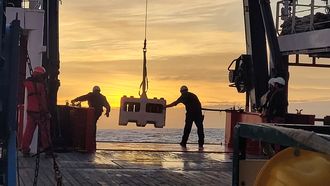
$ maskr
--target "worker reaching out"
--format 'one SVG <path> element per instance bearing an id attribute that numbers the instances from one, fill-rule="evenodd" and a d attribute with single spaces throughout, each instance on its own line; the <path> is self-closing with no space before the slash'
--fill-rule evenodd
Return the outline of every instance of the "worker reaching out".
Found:
<path id="1" fill-rule="evenodd" d="M 103 111 L 103 107 L 107 108 L 106 109 L 105 116 L 108 117 L 109 117 L 109 115 L 111 108 L 105 96 L 100 93 L 101 91 L 100 87 L 98 86 L 94 86 L 93 89 L 93 91 L 85 95 L 83 95 L 72 100 L 71 102 L 74 104 L 77 102 L 86 101 L 88 101 L 88 106 L 94 108 L 94 112 L 95 122 L 94 120 L 95 128 L 95 135 L 96 133 L 96 124 L 100 116 L 102 115 Z"/>
<path id="2" fill-rule="evenodd" d="M 187 86 L 182 86 L 180 89 L 181 95 L 177 100 L 172 103 L 168 105 L 166 105 L 166 108 L 175 106 L 180 103 L 184 103 L 186 110 L 186 114 L 185 125 L 183 135 L 180 144 L 183 148 L 186 148 L 186 146 L 192 126 L 192 124 L 194 121 L 197 128 L 197 131 L 199 140 L 198 141 L 199 145 L 199 149 L 203 149 L 204 141 L 204 134 L 203 123 L 204 117 L 202 114 L 201 108 L 201 104 L 197 96 L 193 93 L 189 92 Z"/>
<path id="3" fill-rule="evenodd" d="M 24 131 L 22 143 L 22 152 L 24 157 L 28 157 L 30 154 L 30 146 L 33 136 L 35 130 L 37 126 L 39 131 L 38 140 L 41 145 L 41 152 L 45 151 L 47 156 L 53 153 L 50 147 L 51 143 L 50 132 L 50 120 L 51 116 L 48 109 L 48 105 L 46 89 L 45 81 L 46 77 L 46 71 L 43 67 L 39 66 L 34 68 L 33 72 L 31 77 L 27 78 L 24 83 L 27 90 L 27 120 L 26 127 Z"/>

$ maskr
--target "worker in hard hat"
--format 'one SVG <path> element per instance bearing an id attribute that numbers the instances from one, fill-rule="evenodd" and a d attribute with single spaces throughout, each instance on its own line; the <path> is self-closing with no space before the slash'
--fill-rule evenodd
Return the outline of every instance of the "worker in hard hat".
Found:
<path id="1" fill-rule="evenodd" d="M 268 82 L 268 91 L 261 97 L 260 104 L 261 105 L 259 109 L 259 111 L 263 114 L 261 115 L 265 115 L 267 107 L 268 107 L 270 97 L 271 97 L 275 89 L 274 87 L 275 83 L 275 78 L 270 78 Z"/>
<path id="2" fill-rule="evenodd" d="M 261 116 L 266 118 L 266 122 L 267 120 L 267 114 L 269 106 L 270 100 L 275 90 L 275 84 L 276 78 L 270 78 L 268 82 L 268 90 L 261 98 L 260 103 L 261 107 L 259 109 L 260 113 L 261 111 Z M 272 157 L 275 153 L 275 151 L 273 145 L 269 144 L 270 143 L 261 142 L 263 154 L 269 157 Z"/>
<path id="3" fill-rule="evenodd" d="M 50 119 L 51 115 L 48 109 L 48 105 L 46 89 L 45 81 L 46 77 L 46 70 L 41 66 L 36 66 L 33 71 L 31 77 L 27 78 L 24 83 L 27 91 L 27 121 L 23 136 L 22 144 L 21 148 L 24 157 L 28 157 L 30 154 L 30 146 L 33 136 L 35 130 L 38 125 L 38 130 L 39 134 L 38 140 L 41 147 L 40 152 L 46 151 L 46 155 L 52 155 L 51 147 L 50 128 Z"/>
<path id="4" fill-rule="evenodd" d="M 102 114 L 103 112 L 103 107 L 107 108 L 106 109 L 105 116 L 108 117 L 111 109 L 110 105 L 107 100 L 105 96 L 100 93 L 101 91 L 100 87 L 98 86 L 94 86 L 92 90 L 92 91 L 85 95 L 83 95 L 72 100 L 71 103 L 74 104 L 77 102 L 88 101 L 88 106 L 94 108 L 95 126 L 95 135 L 96 133 L 96 125 L 97 121 Z"/>
<path id="5" fill-rule="evenodd" d="M 267 110 L 265 114 L 266 117 L 268 122 L 283 123 L 285 122 L 285 116 L 287 112 L 287 108 L 288 104 L 286 97 L 285 89 L 284 88 L 286 83 L 283 77 L 278 77 L 274 79 L 274 90 L 272 94 L 269 99 L 269 104 L 268 102 Z"/>
<path id="6" fill-rule="evenodd" d="M 183 135 L 180 144 L 183 148 L 186 148 L 186 146 L 192 126 L 192 124 L 194 121 L 197 128 L 197 132 L 199 140 L 198 141 L 199 145 L 199 149 L 203 149 L 204 141 L 204 134 L 203 123 L 204 117 L 202 114 L 201 108 L 201 104 L 197 96 L 194 94 L 188 91 L 188 87 L 186 86 L 181 86 L 180 90 L 181 94 L 181 95 L 177 100 L 172 103 L 168 105 L 166 105 L 166 108 L 175 106 L 180 103 L 184 103 L 186 110 L 186 114 L 185 125 Z"/>

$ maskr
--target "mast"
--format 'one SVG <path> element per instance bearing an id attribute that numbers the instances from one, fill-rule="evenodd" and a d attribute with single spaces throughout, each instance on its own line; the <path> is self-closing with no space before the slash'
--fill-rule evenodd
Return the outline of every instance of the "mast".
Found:
<path id="1" fill-rule="evenodd" d="M 48 87 L 49 109 L 52 116 L 53 116 L 51 120 L 52 126 L 57 126 L 57 109 L 56 111 L 57 103 L 57 95 L 60 84 L 60 82 L 58 78 L 60 65 L 59 54 L 59 0 L 43 0 L 43 7 L 45 11 L 45 40 L 45 44 L 47 47 L 47 51 L 45 56 L 43 56 L 43 64 L 47 71 L 48 75 Z"/>

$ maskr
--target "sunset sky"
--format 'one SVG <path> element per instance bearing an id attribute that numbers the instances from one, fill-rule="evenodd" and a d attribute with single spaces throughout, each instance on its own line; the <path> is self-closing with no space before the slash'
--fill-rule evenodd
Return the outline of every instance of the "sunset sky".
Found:
<path id="1" fill-rule="evenodd" d="M 174 101 L 179 95 L 179 87 L 184 84 L 188 86 L 190 90 L 198 95 L 204 107 L 227 108 L 234 106 L 243 106 L 245 95 L 237 93 L 235 89 L 228 87 L 228 73 L 227 68 L 232 60 L 245 52 L 245 42 L 242 4 L 242 0 L 223 0 L 219 1 L 209 0 L 149 0 L 148 11 L 148 27 L 147 31 L 148 49 L 147 53 L 149 85 L 148 97 L 163 97 L 169 102 Z M 118 126 L 118 114 L 116 110 L 123 95 L 138 96 L 139 86 L 142 79 L 142 53 L 144 34 L 145 0 L 72 0 L 64 1 L 60 8 L 60 36 L 61 72 L 60 76 L 61 84 L 58 101 L 59 104 L 64 104 L 66 100 L 70 100 L 78 96 L 89 92 L 94 85 L 99 85 L 113 108 L 110 119 L 101 118 L 100 127 Z M 321 117 L 328 113 L 325 108 L 330 106 L 330 84 L 328 79 L 329 69 L 321 69 L 290 67 L 290 87 L 289 91 L 290 111 L 295 112 L 295 108 L 304 108 L 303 113 L 321 112 Z M 182 127 L 184 112 L 181 108 L 172 108 L 167 115 L 167 123 L 169 127 Z M 216 113 L 207 113 L 208 117 L 205 122 L 205 127 L 223 127 L 224 115 Z M 181 124 L 176 126 L 175 122 Z M 320 106 L 315 106 L 317 102 Z"/>

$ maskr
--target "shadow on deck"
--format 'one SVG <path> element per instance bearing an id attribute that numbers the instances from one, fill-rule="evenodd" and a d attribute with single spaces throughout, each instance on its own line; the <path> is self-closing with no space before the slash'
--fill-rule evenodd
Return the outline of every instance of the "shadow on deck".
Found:
<path id="1" fill-rule="evenodd" d="M 231 153 L 225 153 L 223 148 L 219 145 L 205 145 L 203 152 L 198 151 L 197 144 L 188 144 L 186 150 L 181 149 L 179 145 L 175 144 L 139 143 L 97 143 L 98 149 L 96 153 L 90 154 L 81 153 L 77 152 L 59 153 L 57 159 L 63 178 L 63 185 L 211 185 L 224 186 L 231 185 L 231 170 L 232 164 L 230 159 Z M 34 176 L 35 158 L 24 158 L 19 154 L 19 166 L 20 185 L 32 185 Z M 40 167 L 38 181 L 38 185 L 55 185 L 54 172 L 52 166 L 52 159 L 48 159 L 41 155 L 40 162 Z"/>

